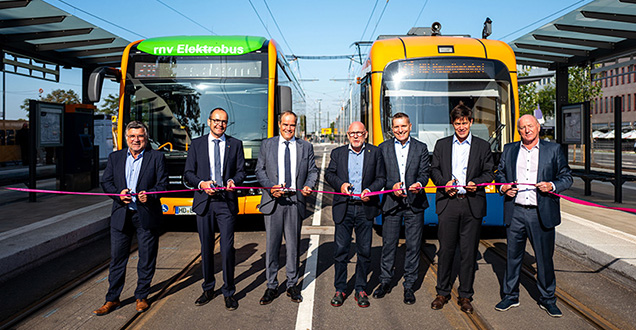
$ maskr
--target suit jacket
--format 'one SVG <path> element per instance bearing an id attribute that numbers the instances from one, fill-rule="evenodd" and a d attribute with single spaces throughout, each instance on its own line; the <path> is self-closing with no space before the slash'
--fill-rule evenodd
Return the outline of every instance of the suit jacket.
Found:
<path id="1" fill-rule="evenodd" d="M 408 187 L 419 181 L 424 186 L 428 184 L 430 169 L 430 156 L 426 144 L 411 137 L 409 144 L 409 149 L 407 157 L 405 179 L 405 189 L 407 189 L 407 197 L 408 205 L 414 213 L 419 213 L 424 211 L 429 205 L 428 200 L 424 191 L 415 194 L 408 191 Z M 395 137 L 380 144 L 379 148 L 381 149 L 384 160 L 386 171 L 386 182 L 385 189 L 391 190 L 395 184 L 401 181 L 395 150 Z M 391 193 L 384 195 L 382 211 L 386 213 L 399 206 L 402 198 Z"/>
<path id="2" fill-rule="evenodd" d="M 256 177 L 262 187 L 271 187 L 278 184 L 279 180 L 278 175 L 278 155 L 280 136 L 277 136 L 264 140 L 261 144 L 259 155 L 256 168 Z M 312 188 L 315 186 L 318 176 L 319 171 L 315 163 L 313 146 L 308 142 L 300 139 L 296 139 L 296 170 L 295 183 L 297 189 L 301 189 L 305 186 Z M 266 215 L 273 213 L 275 209 L 277 199 L 272 196 L 270 190 L 265 190 L 262 195 L 259 210 Z M 307 216 L 306 205 L 306 197 L 299 192 L 291 196 L 292 200 L 296 201 L 299 213 L 302 219 Z"/>
<path id="3" fill-rule="evenodd" d="M 493 182 L 494 176 L 494 163 L 489 143 L 473 135 L 469 153 L 466 177 L 466 183 L 471 181 L 476 184 Z M 437 140 L 434 150 L 432 162 L 431 178 L 434 184 L 438 186 L 444 186 L 448 181 L 452 180 L 452 151 L 453 135 Z M 473 217 L 478 218 L 482 218 L 487 215 L 485 187 L 478 187 L 475 192 L 468 192 L 466 196 Z M 446 207 L 450 198 L 445 192 L 443 188 L 439 188 L 436 194 L 436 213 L 441 214 Z"/>
<path id="4" fill-rule="evenodd" d="M 379 148 L 367 143 L 364 148 L 364 156 L 362 176 L 362 189 L 368 189 L 371 191 L 380 191 L 385 185 L 386 180 L 385 175 L 385 166 L 382 154 Z M 330 162 L 324 176 L 326 181 L 335 191 L 340 192 L 342 184 L 349 182 L 348 163 L 349 145 L 345 145 L 332 150 L 330 158 Z M 348 196 L 340 195 L 334 195 L 333 200 L 333 207 L 332 212 L 335 223 L 342 223 L 346 213 Z M 370 220 L 381 214 L 380 201 L 379 195 L 370 196 L 370 201 L 364 203 L 364 211 L 367 218 Z"/>
<path id="5" fill-rule="evenodd" d="M 130 188 L 135 192 L 144 191 L 149 192 L 166 190 L 168 185 L 167 178 L 167 173 L 165 167 L 165 156 L 161 152 L 147 148 L 144 152 L 136 188 Z M 126 160 L 128 148 L 113 152 L 109 155 L 107 165 L 102 177 L 101 186 L 105 193 L 118 193 L 127 188 L 126 175 Z M 142 203 L 137 200 L 137 209 L 142 228 L 147 229 L 155 229 L 159 227 L 161 222 L 162 212 L 160 200 L 160 196 L 155 194 L 147 195 L 147 203 Z M 113 204 L 110 225 L 119 230 L 123 230 L 125 222 L 127 205 L 121 200 L 119 196 L 110 196 L 114 200 Z"/>
<path id="6" fill-rule="evenodd" d="M 558 144 L 540 140 L 539 143 L 539 158 L 537 178 L 537 182 L 552 182 L 555 187 L 555 192 L 559 193 L 571 187 L 573 181 L 570 169 L 566 158 Z M 496 175 L 496 182 L 503 183 L 511 183 L 517 181 L 516 169 L 518 156 L 521 145 L 521 141 L 505 144 Z M 560 198 L 550 193 L 544 193 L 537 190 L 537 201 L 540 221 L 545 228 L 553 228 L 560 224 L 561 220 L 560 213 Z M 506 225 L 510 225 L 514 211 L 514 204 L 515 198 L 505 196 L 504 201 L 504 221 Z"/>
<path id="7" fill-rule="evenodd" d="M 192 186 L 198 187 L 199 182 L 211 180 L 209 150 L 209 134 L 193 139 L 187 155 L 184 173 L 185 180 Z M 238 186 L 242 183 L 245 178 L 245 174 L 244 167 L 245 163 L 243 145 L 241 141 L 225 134 L 226 140 L 223 161 L 223 171 L 222 175 L 224 185 L 231 179 Z M 227 202 L 231 212 L 235 215 L 239 212 L 237 192 L 222 191 L 217 193 L 214 197 L 208 195 L 203 191 L 199 190 L 194 193 L 192 209 L 197 215 L 202 216 L 206 214 L 208 210 L 210 200 L 213 198 L 222 198 Z"/>

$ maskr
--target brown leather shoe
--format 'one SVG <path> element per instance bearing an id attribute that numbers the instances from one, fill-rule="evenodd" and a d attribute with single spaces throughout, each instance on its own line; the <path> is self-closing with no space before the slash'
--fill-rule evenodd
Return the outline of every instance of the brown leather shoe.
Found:
<path id="1" fill-rule="evenodd" d="M 435 299 L 431 304 L 431 308 L 434 310 L 439 310 L 443 308 L 446 303 L 450 300 L 450 297 L 447 296 L 437 295 Z"/>
<path id="2" fill-rule="evenodd" d="M 100 316 L 105 315 L 115 310 L 120 307 L 121 302 L 118 300 L 115 301 L 107 301 L 103 306 L 98 309 L 93 311 L 93 314 Z"/>
<path id="3" fill-rule="evenodd" d="M 146 298 L 142 298 L 144 299 L 137 299 L 136 302 L 136 310 L 138 313 L 142 313 L 146 311 L 149 307 L 149 306 L 148 302 Z"/>
<path id="4" fill-rule="evenodd" d="M 459 298 L 457 302 L 463 312 L 470 314 L 472 314 L 474 310 L 469 298 Z"/>

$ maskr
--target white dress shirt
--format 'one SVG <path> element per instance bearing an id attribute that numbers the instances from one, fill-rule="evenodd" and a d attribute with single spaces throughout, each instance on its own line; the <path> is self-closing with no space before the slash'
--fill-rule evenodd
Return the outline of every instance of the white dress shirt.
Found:
<path id="1" fill-rule="evenodd" d="M 400 177 L 400 181 L 406 185 L 405 179 L 405 175 L 407 159 L 410 146 L 410 136 L 404 145 L 399 140 L 395 139 L 394 140 L 395 152 L 399 170 Z M 407 188 L 409 187 L 405 187 L 405 189 Z"/>
<path id="2" fill-rule="evenodd" d="M 469 133 L 468 137 L 464 141 L 460 143 L 456 135 L 453 135 L 452 152 L 451 158 L 453 179 L 457 180 L 456 185 L 466 185 L 467 168 L 470 151 L 472 140 L 472 133 Z M 467 194 L 464 187 L 457 188 L 459 194 Z"/>
<path id="3" fill-rule="evenodd" d="M 297 147 L 296 138 L 292 137 L 289 141 L 290 157 L 290 167 L 292 182 L 287 182 L 285 187 L 289 188 L 296 189 L 296 167 Z M 286 145 L 284 142 L 287 141 L 281 136 L 279 136 L 278 155 L 278 184 L 282 184 L 285 180 L 285 173 L 284 160 Z"/>
<path id="4" fill-rule="evenodd" d="M 529 150 L 521 143 L 517 160 L 516 168 L 517 178 L 517 183 L 525 183 L 536 184 L 537 180 L 539 157 L 539 142 Z M 532 206 L 537 206 L 537 196 L 536 187 L 528 185 L 518 185 L 518 192 L 515 199 L 515 203 L 518 204 Z"/>

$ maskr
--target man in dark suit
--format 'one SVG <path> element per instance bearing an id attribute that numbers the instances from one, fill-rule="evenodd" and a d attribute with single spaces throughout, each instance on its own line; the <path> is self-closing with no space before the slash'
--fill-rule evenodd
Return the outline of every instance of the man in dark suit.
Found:
<path id="1" fill-rule="evenodd" d="M 426 144 L 421 142 L 410 136 L 412 125 L 407 114 L 403 113 L 396 113 L 392 119 L 392 130 L 395 137 L 384 142 L 380 145 L 386 168 L 386 183 L 385 188 L 389 190 L 402 189 L 393 193 L 384 195 L 382 209 L 383 213 L 382 236 L 383 243 L 382 250 L 380 285 L 373 294 L 373 298 L 381 298 L 391 291 L 391 281 L 393 276 L 395 259 L 402 221 L 404 220 L 406 240 L 406 252 L 404 266 L 404 304 L 414 304 L 416 300 L 414 293 L 413 286 L 418 276 L 422 231 L 424 220 L 424 210 L 429 206 L 425 191 L 421 189 L 429 182 L 430 158 Z"/>
<path id="2" fill-rule="evenodd" d="M 366 307 L 370 305 L 366 289 L 370 260 L 372 232 L 372 220 L 381 213 L 379 196 L 365 196 L 370 192 L 381 190 L 385 184 L 385 166 L 381 151 L 376 147 L 370 144 L 364 144 L 368 134 L 362 122 L 353 122 L 349 127 L 347 133 L 350 144 L 336 148 L 331 152 L 330 161 L 325 174 L 325 180 L 336 191 L 345 194 L 361 194 L 361 196 L 354 196 L 334 195 L 332 213 L 335 224 L 335 241 L 334 262 L 335 274 L 334 283 L 336 292 L 330 303 L 335 307 L 341 306 L 344 302 L 347 283 L 347 272 L 348 256 L 352 238 L 352 232 L 355 227 L 356 235 L 357 259 L 355 277 L 355 299 L 359 307 Z"/>
<path id="3" fill-rule="evenodd" d="M 466 187 L 438 189 L 436 195 L 436 211 L 439 220 L 438 231 L 439 246 L 438 255 L 438 264 L 437 295 L 430 308 L 437 310 L 441 309 L 449 301 L 452 283 L 451 274 L 457 244 L 460 250 L 459 293 L 458 304 L 463 312 L 470 313 L 474 311 L 471 303 L 474 292 L 473 287 L 476 262 L 482 218 L 486 215 L 486 196 L 485 189 L 475 185 L 492 182 L 494 178 L 493 170 L 494 164 L 489 143 L 472 135 L 470 129 L 473 122 L 472 110 L 460 102 L 450 113 L 450 119 L 456 134 L 437 141 L 433 153 L 431 177 L 435 186 L 464 186 Z"/>
<path id="4" fill-rule="evenodd" d="M 260 301 L 261 305 L 269 304 L 275 299 L 278 293 L 278 284 L 277 275 L 279 267 L 279 254 L 283 235 L 286 243 L 287 294 L 293 302 L 302 302 L 302 296 L 297 284 L 299 277 L 299 249 L 302 220 L 307 216 L 306 207 L 306 196 L 310 195 L 318 176 L 318 169 L 315 163 L 313 147 L 309 142 L 295 138 L 297 119 L 296 114 L 290 111 L 280 114 L 279 123 L 280 136 L 270 138 L 262 142 L 256 168 L 256 176 L 262 187 L 274 187 L 269 191 L 264 191 L 259 208 L 264 214 L 266 233 L 266 268 L 267 288 Z M 302 189 L 298 193 L 295 189 Z"/>
<path id="5" fill-rule="evenodd" d="M 559 317 L 563 315 L 556 305 L 555 291 L 556 287 L 553 260 L 555 241 L 555 227 L 560 224 L 560 198 L 549 192 L 559 193 L 569 188 L 573 181 L 570 169 L 566 158 L 558 144 L 539 140 L 540 125 L 534 116 L 524 115 L 518 119 L 517 127 L 522 141 L 505 144 L 496 176 L 496 181 L 500 183 L 525 183 L 533 185 L 501 185 L 500 190 L 504 195 L 504 220 L 507 232 L 507 266 L 503 281 L 503 300 L 494 307 L 499 311 L 505 311 L 513 307 L 519 306 L 519 277 L 527 239 L 529 238 L 533 247 L 537 264 L 537 285 L 541 295 L 539 304 L 550 316 Z"/>
<path id="6" fill-rule="evenodd" d="M 224 284 L 221 289 L 224 296 L 226 309 L 233 310 L 238 309 L 238 303 L 234 296 L 235 291 L 234 274 L 235 264 L 234 231 L 235 218 L 239 211 L 237 194 L 233 188 L 242 183 L 245 177 L 244 166 L 244 153 L 242 141 L 225 135 L 228 122 L 228 114 L 223 108 L 217 108 L 211 111 L 207 124 L 210 128 L 210 133 L 193 140 L 188 152 L 185 167 L 184 178 L 190 184 L 204 190 L 195 191 L 192 208 L 196 215 L 198 232 L 201 243 L 202 267 L 204 280 L 202 285 L 203 293 L 195 302 L 198 307 L 209 302 L 214 296 L 215 279 L 214 274 L 214 244 L 215 228 L 219 229 Z M 225 189 L 214 189 L 225 185 Z"/>
<path id="7" fill-rule="evenodd" d="M 155 194 L 146 194 L 146 192 L 163 191 L 167 186 L 167 173 L 165 169 L 165 158 L 163 154 L 148 147 L 148 130 L 144 124 L 134 120 L 126 126 L 126 140 L 128 147 L 110 154 L 101 182 L 103 190 L 107 193 L 120 194 L 120 196 L 112 196 L 113 202 L 110 225 L 111 243 L 111 260 L 109 270 L 109 287 L 104 305 L 92 313 L 96 315 L 106 315 L 120 306 L 119 298 L 124 285 L 126 268 L 133 235 L 137 234 L 139 259 L 137 265 L 138 280 L 135 295 L 137 312 L 145 312 L 149 307 L 147 299 L 150 292 L 150 286 L 155 270 L 158 247 L 159 230 L 162 213 L 159 196 Z"/>

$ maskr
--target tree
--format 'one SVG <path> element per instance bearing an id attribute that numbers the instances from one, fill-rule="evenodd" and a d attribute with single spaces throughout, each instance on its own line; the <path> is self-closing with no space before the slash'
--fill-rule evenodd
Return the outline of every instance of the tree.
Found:
<path id="1" fill-rule="evenodd" d="M 536 83 L 532 82 L 533 83 L 524 84 L 519 86 L 519 95 L 520 111 L 520 115 L 533 114 L 533 112 L 536 108 L 537 104 L 537 99 Z M 529 70 L 526 70 L 518 75 L 521 77 L 528 76 L 529 74 Z"/>
<path id="2" fill-rule="evenodd" d="M 552 83 L 537 91 L 536 82 L 523 85 L 519 85 L 520 115 L 529 114 L 533 114 L 534 109 L 539 105 L 544 116 L 553 116 L 556 97 L 555 85 Z M 585 67 L 570 67 L 568 70 L 568 102 L 573 103 L 590 101 L 602 95 L 600 83 L 591 82 L 591 66 Z M 530 72 L 524 71 L 518 76 L 527 76 Z"/>
<path id="3" fill-rule="evenodd" d="M 67 90 L 60 89 L 56 89 L 43 98 L 42 97 L 38 100 L 40 101 L 67 104 L 77 104 L 81 103 L 79 96 L 75 91 L 71 89 Z M 25 99 L 22 105 L 20 105 L 20 108 L 28 113 L 29 109 L 29 103 L 30 99 Z"/>
<path id="4" fill-rule="evenodd" d="M 601 90 L 601 83 L 591 82 L 591 66 L 586 66 L 584 67 L 570 67 L 568 70 L 568 101 L 571 103 L 590 101 L 602 95 Z"/>
<path id="5" fill-rule="evenodd" d="M 119 106 L 119 99 L 116 95 L 112 94 L 107 95 L 104 99 L 103 105 L 96 110 L 96 113 L 100 114 L 104 114 L 108 116 L 117 115 Z"/>
<path id="6" fill-rule="evenodd" d="M 538 103 L 544 117 L 554 117 L 555 111 L 554 112 L 556 98 L 555 95 L 555 87 L 553 83 L 550 83 L 542 88 L 542 89 L 538 91 Z"/>

